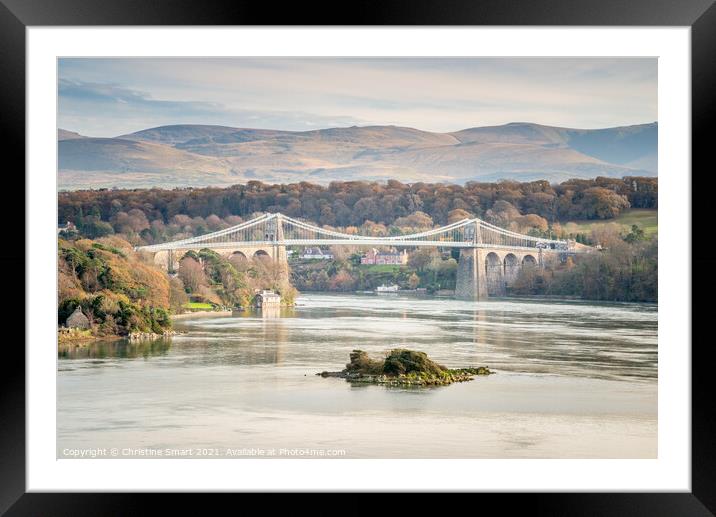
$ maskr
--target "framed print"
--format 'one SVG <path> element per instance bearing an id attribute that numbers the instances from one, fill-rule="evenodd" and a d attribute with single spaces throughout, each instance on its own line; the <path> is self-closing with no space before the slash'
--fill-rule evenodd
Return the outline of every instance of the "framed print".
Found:
<path id="1" fill-rule="evenodd" d="M 704 167 L 713 112 L 715 8 L 707 1 L 659 7 L 636 1 L 626 7 L 583 2 L 545 6 L 522 2 L 496 5 L 462 2 L 447 5 L 388 2 L 347 19 L 315 18 L 315 7 L 271 13 L 241 4 L 106 6 L 76 0 L 57 3 L 5 1 L 2 11 L 2 109 L 6 151 L 25 173 L 26 256 L 7 263 L 8 271 L 26 271 L 26 353 L 10 346 L 3 410 L 2 510 L 11 515 L 97 512 L 97 508 L 130 504 L 129 493 L 102 497 L 80 492 L 279 492 L 283 491 L 530 492 L 525 501 L 542 513 L 620 514 L 637 508 L 651 515 L 707 515 L 714 510 L 713 418 L 707 339 L 692 340 L 692 315 L 701 316 L 709 304 L 692 300 L 691 279 L 708 289 L 713 259 L 694 243 L 709 216 L 697 216 L 708 189 L 692 189 L 692 168 Z"/>

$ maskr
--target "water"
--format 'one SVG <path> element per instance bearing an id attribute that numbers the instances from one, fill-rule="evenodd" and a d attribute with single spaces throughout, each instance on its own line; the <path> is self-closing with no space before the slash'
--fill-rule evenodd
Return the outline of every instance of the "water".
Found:
<path id="1" fill-rule="evenodd" d="M 176 322 L 177 330 L 187 332 L 170 340 L 138 345 L 118 342 L 60 351 L 58 367 L 57 457 L 96 454 L 100 457 L 292 457 L 391 458 L 655 458 L 657 453 L 657 309 L 655 305 L 594 303 L 535 300 L 492 300 L 482 303 L 402 296 L 303 294 L 297 307 L 265 314 L 252 312 L 236 317 L 197 317 Z M 433 388 L 390 388 L 379 386 L 353 386 L 343 379 L 317 377 L 316 372 L 341 370 L 355 347 L 377 356 L 395 346 L 425 351 L 432 358 L 448 367 L 487 365 L 499 373 L 468 382 Z"/>

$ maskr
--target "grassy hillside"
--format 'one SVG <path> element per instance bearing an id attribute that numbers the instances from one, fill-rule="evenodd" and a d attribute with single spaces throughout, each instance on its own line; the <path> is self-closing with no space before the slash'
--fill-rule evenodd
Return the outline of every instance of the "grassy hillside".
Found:
<path id="1" fill-rule="evenodd" d="M 623 227 L 625 231 L 629 231 L 632 225 L 638 225 L 645 233 L 649 237 L 658 233 L 658 210 L 654 209 L 631 209 L 620 214 L 617 218 L 601 221 L 572 221 L 563 227 L 571 233 L 590 233 L 595 226 L 602 225 L 609 223 L 615 223 Z"/>
<path id="2" fill-rule="evenodd" d="M 168 277 L 153 266 L 142 261 L 129 243 L 115 236 L 95 241 L 84 239 L 74 241 L 58 240 L 58 322 L 61 326 L 78 306 L 89 320 L 94 335 L 126 335 L 135 331 L 160 333 L 172 327 L 169 316 L 170 300 L 170 285 Z"/>

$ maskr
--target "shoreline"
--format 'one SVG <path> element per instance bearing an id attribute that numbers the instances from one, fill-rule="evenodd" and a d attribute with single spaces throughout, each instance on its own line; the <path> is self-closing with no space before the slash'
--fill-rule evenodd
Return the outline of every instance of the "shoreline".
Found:
<path id="1" fill-rule="evenodd" d="M 57 344 L 58 348 L 65 347 L 69 347 L 73 346 L 78 347 L 88 346 L 95 343 L 102 342 L 111 342 L 129 339 L 127 336 L 113 335 L 109 335 L 105 336 L 87 336 L 67 338 L 62 339 L 58 337 Z"/>
<path id="2" fill-rule="evenodd" d="M 512 294 L 501 296 L 492 295 L 482 302 L 491 301 L 514 301 L 518 302 L 531 301 L 539 301 L 572 302 L 597 305 L 602 304 L 639 305 L 643 305 L 658 306 L 658 301 L 643 301 L 605 300 L 582 298 L 577 296 L 567 295 L 550 295 L 542 294 L 516 295 Z M 418 293 L 408 290 L 400 290 L 395 292 L 385 293 L 377 293 L 373 291 L 333 291 L 303 290 L 300 294 L 329 295 L 339 295 L 382 296 L 386 294 L 396 296 L 406 295 L 411 296 L 416 296 L 421 298 L 462 301 L 470 301 L 468 300 L 461 300 L 452 295 L 435 293 L 431 294 L 423 293 Z"/>
<path id="3" fill-rule="evenodd" d="M 232 315 L 232 311 L 198 311 L 194 312 L 187 312 L 179 314 L 175 314 L 171 315 L 171 319 L 174 320 L 188 319 L 194 317 L 228 316 Z"/>

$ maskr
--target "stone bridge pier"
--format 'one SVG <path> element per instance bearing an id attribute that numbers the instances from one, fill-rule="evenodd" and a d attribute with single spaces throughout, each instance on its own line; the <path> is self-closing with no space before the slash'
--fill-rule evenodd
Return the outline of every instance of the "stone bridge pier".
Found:
<path id="1" fill-rule="evenodd" d="M 458 265 L 455 294 L 457 299 L 472 300 L 485 300 L 490 296 L 505 296 L 508 287 L 512 286 L 521 271 L 525 268 L 533 268 L 542 267 L 543 259 L 541 250 L 530 251 L 519 251 L 511 249 L 491 249 L 474 247 L 461 249 Z"/>

